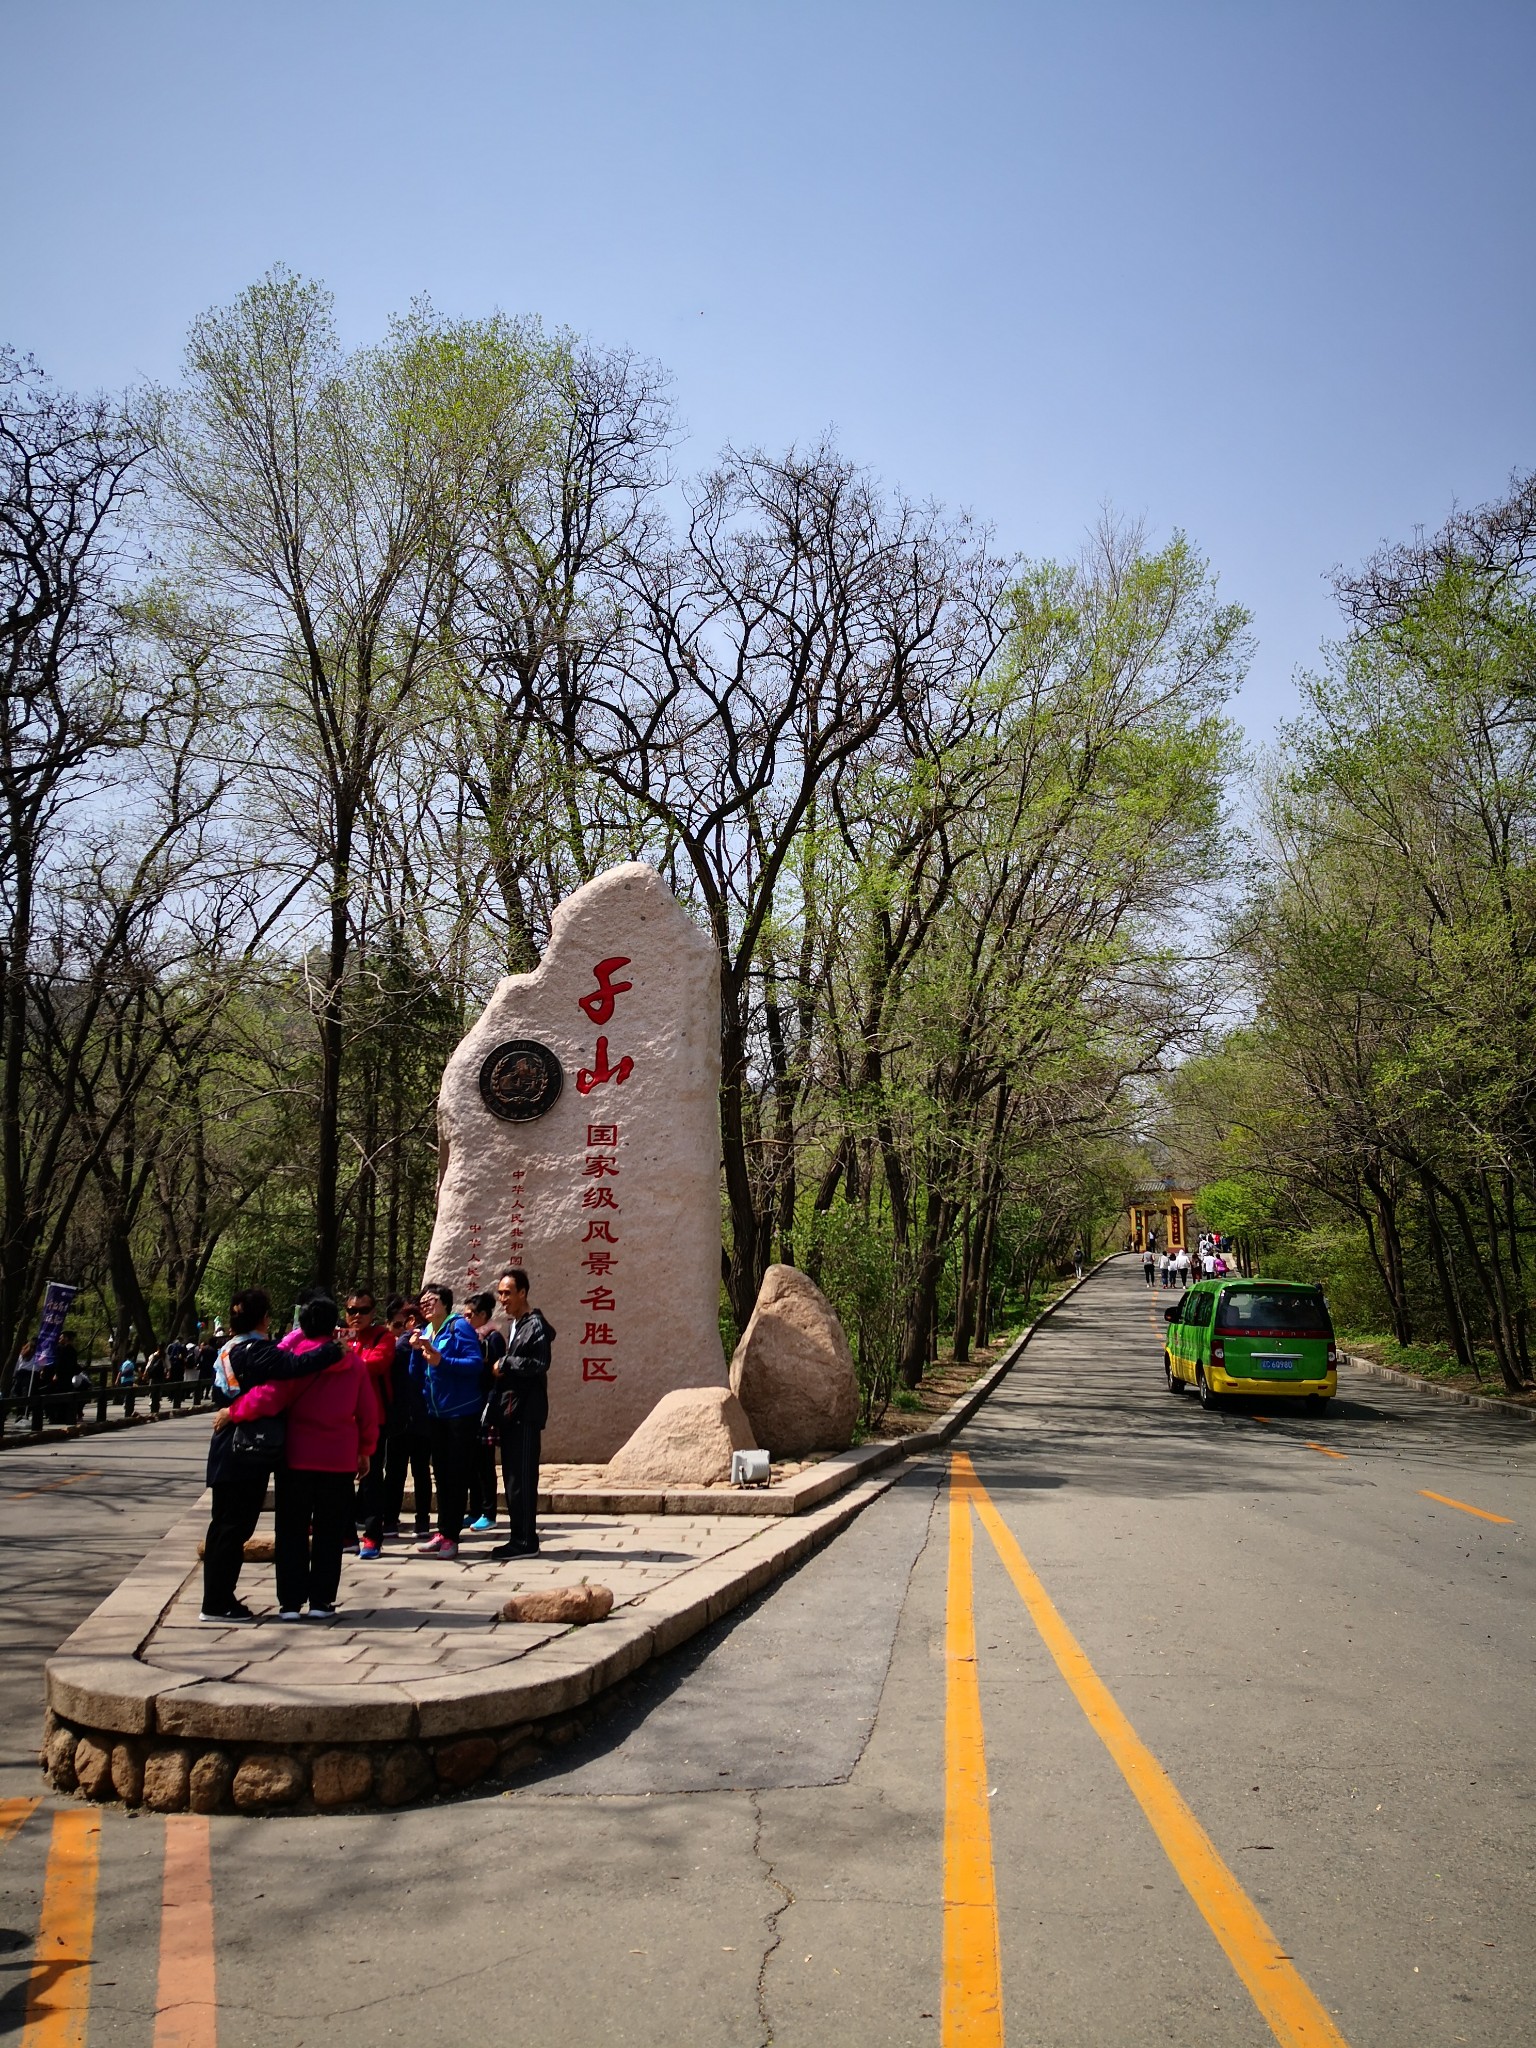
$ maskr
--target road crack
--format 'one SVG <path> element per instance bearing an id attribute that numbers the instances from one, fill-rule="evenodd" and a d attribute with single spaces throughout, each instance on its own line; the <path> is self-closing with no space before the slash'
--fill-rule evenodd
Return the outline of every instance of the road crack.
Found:
<path id="1" fill-rule="evenodd" d="M 768 1911 L 764 1922 L 767 1939 L 760 1959 L 755 1988 L 757 2010 L 761 2034 L 759 2048 L 771 2048 L 775 2038 L 767 1999 L 767 1975 L 770 1963 L 782 1941 L 779 1923 L 782 1916 L 796 1901 L 792 1890 L 782 1882 L 762 1848 L 764 1817 L 759 1793 L 753 1789 L 748 1795 L 754 1820 L 753 1854 L 763 1868 L 766 1881 L 779 1895 L 779 1903 Z"/>

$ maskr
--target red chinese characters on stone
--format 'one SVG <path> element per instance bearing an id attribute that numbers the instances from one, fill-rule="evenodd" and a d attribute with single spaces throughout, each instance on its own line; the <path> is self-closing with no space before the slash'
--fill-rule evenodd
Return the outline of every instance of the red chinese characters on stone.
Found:
<path id="1" fill-rule="evenodd" d="M 592 1311 L 593 1319 L 585 1323 L 582 1339 L 582 1382 L 615 1383 L 618 1376 L 616 1355 L 620 1339 L 614 1319 L 618 1307 L 614 1287 L 594 1284 L 582 1298 L 583 1306 Z M 583 1176 L 598 1183 L 583 1190 L 581 1204 L 584 1211 L 608 1210 L 616 1217 L 620 1210 L 613 1189 L 603 1183 L 619 1178 L 619 1129 L 616 1123 L 589 1124 Z M 613 1220 L 588 1214 L 583 1244 L 587 1247 L 581 1265 L 591 1276 L 606 1279 L 618 1265 L 618 1234 Z M 600 963 L 597 973 L 603 996 L 611 1009 L 610 973 L 628 962 L 618 958 Z M 634 1064 L 626 1060 L 604 1077 L 620 1085 Z M 607 1069 L 607 1042 L 599 1038 L 597 1060 L 598 1068 Z M 578 1087 L 597 1084 L 584 1074 L 578 1077 Z M 629 984 L 616 984 L 611 994 L 621 993 Z"/>
<path id="2" fill-rule="evenodd" d="M 613 956 L 595 964 L 593 971 L 597 987 L 593 991 L 578 999 L 578 1005 L 595 1025 L 607 1023 L 613 1015 L 617 996 L 630 990 L 633 986 L 631 981 L 615 982 L 612 978 L 619 970 L 631 964 L 629 956 Z"/>
<path id="3" fill-rule="evenodd" d="M 622 1086 L 634 1071 L 634 1060 L 626 1055 L 610 1066 L 607 1036 L 598 1036 L 593 1067 L 578 1069 L 576 1083 L 579 1094 L 586 1095 L 594 1088 L 612 1081 L 617 1086 Z"/>

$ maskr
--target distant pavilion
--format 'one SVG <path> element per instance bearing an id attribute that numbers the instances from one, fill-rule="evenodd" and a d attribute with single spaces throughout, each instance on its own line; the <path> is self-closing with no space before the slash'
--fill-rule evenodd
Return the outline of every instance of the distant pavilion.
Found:
<path id="1" fill-rule="evenodd" d="M 1150 1244 L 1156 1249 L 1176 1251 L 1190 1244 L 1191 1218 L 1194 1206 L 1194 1191 L 1177 1187 L 1170 1181 L 1153 1188 L 1138 1190 L 1132 1195 L 1129 1206 L 1129 1240 L 1132 1250 L 1142 1251 Z"/>

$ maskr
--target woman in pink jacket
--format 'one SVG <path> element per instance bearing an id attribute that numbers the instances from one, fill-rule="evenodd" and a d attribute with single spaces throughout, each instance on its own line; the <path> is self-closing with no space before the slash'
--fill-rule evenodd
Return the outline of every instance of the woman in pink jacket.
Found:
<path id="1" fill-rule="evenodd" d="M 306 1602 L 311 1620 L 334 1619 L 344 1547 L 354 1539 L 355 1480 L 366 1475 L 382 1421 L 366 1364 L 350 1349 L 337 1364 L 308 1377 L 254 1386 L 220 1414 L 215 1426 L 287 1413 L 285 1461 L 275 1472 L 275 1571 L 280 1621 L 299 1621 Z M 298 1352 L 326 1341 L 338 1326 L 335 1303 L 318 1297 L 300 1307 L 299 1328 L 281 1346 Z"/>

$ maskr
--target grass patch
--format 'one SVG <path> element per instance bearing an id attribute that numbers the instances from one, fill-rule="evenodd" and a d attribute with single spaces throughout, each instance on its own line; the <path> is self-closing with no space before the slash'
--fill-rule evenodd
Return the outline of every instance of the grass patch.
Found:
<path id="1" fill-rule="evenodd" d="M 1527 1405 L 1536 1405 L 1536 1389 L 1515 1393 L 1505 1388 L 1491 1350 L 1477 1354 L 1481 1378 L 1462 1366 L 1449 1346 L 1419 1344 L 1401 1345 L 1392 1337 L 1375 1333 L 1350 1333 L 1340 1333 L 1340 1346 L 1384 1366 L 1458 1390 L 1482 1394 Z"/>

